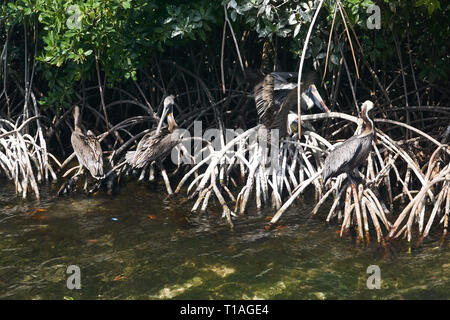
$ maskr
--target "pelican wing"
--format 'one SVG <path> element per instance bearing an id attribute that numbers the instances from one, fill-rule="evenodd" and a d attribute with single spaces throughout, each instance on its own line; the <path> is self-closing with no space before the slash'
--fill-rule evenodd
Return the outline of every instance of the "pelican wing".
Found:
<path id="1" fill-rule="evenodd" d="M 74 151 L 80 164 L 87 168 L 90 172 L 93 177 L 98 179 L 103 177 L 103 165 L 102 150 L 99 142 L 95 135 L 94 135 L 89 130 L 86 135 L 80 132 L 74 131 L 71 136 L 71 140 Z"/>
<path id="2" fill-rule="evenodd" d="M 254 91 L 255 100 L 258 117 L 261 123 L 267 124 L 267 123 L 271 122 L 272 117 L 275 111 L 274 94 L 274 77 L 270 74 L 265 76 L 264 80 L 255 86 Z"/>
<path id="3" fill-rule="evenodd" d="M 326 182 L 330 178 L 341 174 L 349 170 L 352 166 L 357 158 L 358 155 L 361 151 L 362 145 L 361 141 L 358 136 L 353 136 L 332 150 L 326 158 L 323 167 L 323 181 Z"/>
<path id="4" fill-rule="evenodd" d="M 282 103 L 287 97 L 290 91 L 291 90 L 281 89 L 279 90 L 275 90 L 274 93 L 274 101 L 275 105 L 280 106 Z"/>
<path id="5" fill-rule="evenodd" d="M 128 163 L 132 166 L 136 168 L 141 168 L 145 166 L 145 164 L 150 163 L 154 161 L 163 161 L 171 151 L 174 146 L 178 144 L 179 140 L 175 137 L 176 133 L 170 133 L 167 128 L 162 128 L 160 132 L 157 135 L 155 130 L 145 135 L 138 144 L 136 151 L 131 151 L 127 152 L 126 159 Z"/>
<path id="6" fill-rule="evenodd" d="M 127 161 L 131 166 L 139 168 L 143 167 L 146 164 L 154 145 L 158 143 L 162 136 L 164 132 L 164 127 L 157 135 L 155 130 L 151 131 L 142 137 L 137 146 L 136 151 L 128 151 L 126 157 Z"/>
<path id="7" fill-rule="evenodd" d="M 298 74 L 297 72 L 272 72 L 271 74 L 274 79 L 274 87 L 273 92 L 274 102 L 277 107 L 281 106 L 282 102 L 286 99 L 289 93 L 293 89 L 297 88 L 297 84 L 296 81 Z"/>
<path id="8" fill-rule="evenodd" d="M 296 86 L 296 82 L 298 77 L 298 73 L 296 72 L 273 72 L 270 74 L 274 77 L 275 83 L 275 90 L 276 90 L 283 87 L 287 84 L 292 84 Z"/>

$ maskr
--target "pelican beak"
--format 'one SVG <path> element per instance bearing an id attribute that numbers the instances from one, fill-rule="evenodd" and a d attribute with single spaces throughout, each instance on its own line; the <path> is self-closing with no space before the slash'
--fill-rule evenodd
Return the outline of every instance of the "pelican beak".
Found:
<path id="1" fill-rule="evenodd" d="M 174 96 L 172 95 L 168 96 L 167 96 L 164 101 L 164 106 L 163 113 L 161 117 L 161 119 L 164 119 L 167 115 L 172 114 L 173 107 L 174 101 Z"/>
<path id="2" fill-rule="evenodd" d="M 162 116 L 161 114 L 161 119 L 164 120 L 167 115 L 168 115 L 170 111 L 170 107 L 167 105 L 165 105 L 163 109 Z"/>
<path id="3" fill-rule="evenodd" d="M 167 123 L 169 127 L 170 128 L 168 128 L 170 132 L 174 132 L 172 131 L 177 128 L 178 125 L 177 124 L 174 117 L 173 112 L 173 105 L 176 103 L 173 103 L 168 106 L 167 119 Z"/>
<path id="4" fill-rule="evenodd" d="M 330 111 L 325 104 L 318 91 L 315 85 L 313 84 L 309 86 L 308 92 L 312 98 L 317 107 L 318 107 L 324 112 L 330 112 Z"/>
<path id="5" fill-rule="evenodd" d="M 160 132 L 163 122 L 163 121 L 168 114 L 169 113 L 170 105 L 165 103 L 164 106 L 162 114 L 157 127 L 156 132 Z"/>

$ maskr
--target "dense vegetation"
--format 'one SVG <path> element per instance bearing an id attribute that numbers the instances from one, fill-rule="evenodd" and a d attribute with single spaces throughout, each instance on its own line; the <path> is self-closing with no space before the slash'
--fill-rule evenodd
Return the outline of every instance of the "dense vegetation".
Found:
<path id="1" fill-rule="evenodd" d="M 57 111 L 62 107 L 69 107 L 78 100 L 76 95 L 85 87 L 98 84 L 96 66 L 97 62 L 101 80 L 109 87 L 120 85 L 127 86 L 131 79 L 144 84 L 146 75 L 150 76 L 156 63 L 161 63 L 161 59 L 175 61 L 200 75 L 217 72 L 220 64 L 221 35 L 224 27 L 224 5 L 227 9 L 246 68 L 258 69 L 261 65 L 262 46 L 267 42 L 281 70 L 294 70 L 314 11 L 317 1 L 271 1 L 263 0 L 199 1 L 91 0 L 87 1 L 19 0 L 4 2 L 1 8 L 0 34 L 3 47 L 2 58 L 5 62 L 2 74 L 6 81 L 4 90 L 11 91 L 15 85 L 7 78 L 16 76 L 16 80 L 22 83 L 33 78 L 33 89 L 40 93 L 39 105 Z M 381 30 L 367 30 L 366 23 L 369 15 L 366 11 L 373 1 L 346 0 L 342 3 L 362 47 L 360 52 L 353 37 L 353 46 L 357 52 L 359 68 L 364 55 L 372 67 L 381 70 L 380 76 L 387 84 L 392 73 L 399 70 L 398 56 L 395 47 L 399 45 L 405 70 L 410 64 L 415 69 L 407 71 L 409 81 L 414 72 L 417 80 L 427 84 L 446 86 L 450 72 L 448 40 L 450 36 L 448 20 L 449 4 L 438 0 L 400 1 L 377 1 L 381 8 Z M 310 50 L 306 57 L 314 57 L 315 66 L 323 72 L 330 28 L 335 10 L 335 1 L 326 1 L 311 38 Z M 342 49 L 350 64 L 351 55 L 342 19 L 338 14 L 332 40 L 327 80 L 338 65 Z M 236 52 L 228 28 L 225 50 L 226 77 L 232 77 L 230 72 L 237 61 Z M 156 102 L 162 96 L 157 85 L 151 85 L 145 93 L 156 92 L 151 100 Z M 157 75 L 157 82 L 165 82 L 158 78 L 174 74 L 173 69 L 162 66 L 170 72 Z M 170 86 L 179 86 L 180 79 L 175 79 Z M 169 87 L 164 90 L 181 90 Z"/>

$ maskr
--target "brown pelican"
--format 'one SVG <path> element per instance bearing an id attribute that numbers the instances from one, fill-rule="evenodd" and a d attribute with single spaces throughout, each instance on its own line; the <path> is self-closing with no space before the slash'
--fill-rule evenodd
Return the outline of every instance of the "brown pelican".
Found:
<path id="1" fill-rule="evenodd" d="M 81 166 L 77 176 L 83 168 L 83 167 L 89 170 L 90 174 L 96 179 L 101 179 L 104 177 L 103 170 L 103 165 L 102 150 L 99 142 L 96 136 L 89 130 L 84 134 L 80 126 L 80 110 L 78 106 L 75 106 L 73 114 L 74 118 L 74 130 L 71 136 L 71 143 L 78 161 Z M 86 173 L 86 178 L 84 187 L 85 191 L 87 187 L 87 171 Z"/>
<path id="2" fill-rule="evenodd" d="M 267 130 L 274 129 L 280 129 L 279 136 L 282 137 L 288 133 L 288 112 L 297 105 L 297 84 L 288 81 L 290 80 L 297 79 L 298 73 L 294 72 L 273 72 L 265 76 L 264 80 L 256 85 L 254 89 L 254 94 L 259 121 Z M 324 113 L 329 111 L 319 94 L 314 84 L 317 76 L 313 71 L 306 75 L 306 78 L 302 85 L 306 90 L 302 95 L 301 106 L 303 110 L 311 109 L 315 103 Z"/>
<path id="3" fill-rule="evenodd" d="M 168 127 L 157 129 L 144 135 L 138 144 L 136 151 L 131 151 L 127 152 L 126 157 L 127 163 L 134 168 L 143 168 L 146 164 L 154 161 L 161 162 L 171 153 L 173 147 L 177 145 L 179 141 L 179 135 L 175 131 L 178 127 L 173 116 L 173 111 L 174 97 L 173 95 L 166 97 L 164 103 L 164 108 L 161 120 L 167 115 L 167 119 Z"/>
<path id="4" fill-rule="evenodd" d="M 361 117 L 364 122 L 365 128 L 361 134 L 353 136 L 335 148 L 329 153 L 324 162 L 322 175 L 324 184 L 326 184 L 327 180 L 346 172 L 349 179 L 353 186 L 355 181 L 359 175 L 355 172 L 360 165 L 363 164 L 370 152 L 372 142 L 375 136 L 373 121 L 368 117 L 368 112 L 373 109 L 374 105 L 371 101 L 367 100 L 362 104 L 361 113 Z"/>
<path id="5" fill-rule="evenodd" d="M 126 155 L 126 161 L 132 168 L 142 168 L 146 165 L 155 162 L 161 169 L 166 185 L 169 194 L 172 194 L 166 173 L 162 165 L 162 163 L 166 157 L 171 154 L 172 149 L 180 142 L 180 136 L 177 130 L 178 126 L 173 116 L 174 95 L 172 95 L 165 98 L 163 113 L 158 128 L 144 135 L 138 144 L 136 151 L 129 151 Z M 161 128 L 162 120 L 167 116 L 168 127 Z"/>

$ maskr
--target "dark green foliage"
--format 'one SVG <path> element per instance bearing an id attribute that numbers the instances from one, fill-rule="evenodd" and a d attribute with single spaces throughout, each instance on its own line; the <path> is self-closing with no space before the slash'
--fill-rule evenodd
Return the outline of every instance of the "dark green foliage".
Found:
<path id="1" fill-rule="evenodd" d="M 18 24 L 27 23 L 32 28 L 39 30 L 37 60 L 39 64 L 38 68 L 49 82 L 50 92 L 40 101 L 45 105 L 58 105 L 72 102 L 74 91 L 74 84 L 95 78 L 95 55 L 96 53 L 109 85 L 121 80 L 136 79 L 136 69 L 147 66 L 153 51 L 163 51 L 172 46 L 180 46 L 198 38 L 206 41 L 206 35 L 212 31 L 212 26 L 221 19 L 223 12 L 220 3 L 213 5 L 199 1 L 186 4 L 181 1 L 111 0 L 66 1 L 44 0 L 31 1 L 21 0 L 2 6 L 2 15 L 5 29 Z M 22 46 L 21 41 L 15 41 L 13 45 Z"/>
<path id="2" fill-rule="evenodd" d="M 239 35 L 248 29 L 258 37 L 274 41 L 278 38 L 282 46 L 296 56 L 301 54 L 304 39 L 318 1 L 282 0 L 169 1 L 127 0 L 71 0 L 67 1 L 51 0 L 18 0 L 1 5 L 1 39 L 4 44 L 10 30 L 14 27 L 8 46 L 8 65 L 22 75 L 24 44 L 27 40 L 29 62 L 36 60 L 36 74 L 47 83 L 39 86 L 44 93 L 40 101 L 43 106 L 56 108 L 71 105 L 82 83 L 96 83 L 96 54 L 102 74 L 109 86 L 131 79 L 137 80 L 137 71 L 148 68 L 156 54 L 178 48 L 183 50 L 207 43 L 213 55 L 218 55 L 224 19 L 224 5 L 236 31 Z M 371 62 L 390 64 L 397 59 L 392 33 L 397 35 L 404 53 L 408 35 L 415 70 L 418 78 L 431 82 L 439 81 L 448 82 L 450 71 L 448 40 L 450 36 L 448 18 L 450 5 L 446 1 L 430 0 L 405 1 L 395 0 L 373 1 L 343 0 L 343 5 L 363 47 L 365 54 Z M 315 56 L 323 69 L 327 48 L 329 32 L 336 4 L 335 0 L 326 0 L 313 34 L 307 57 Z M 329 71 L 339 63 L 340 53 L 337 43 L 342 45 L 345 53 L 350 53 L 341 17 L 338 12 L 335 27 L 336 36 L 331 47 Z M 365 23 L 369 15 L 365 10 L 375 2 L 381 7 L 382 26 L 380 30 L 368 30 Z M 261 52 L 252 52 L 257 57 Z M 28 33 L 25 40 L 24 29 Z"/>

